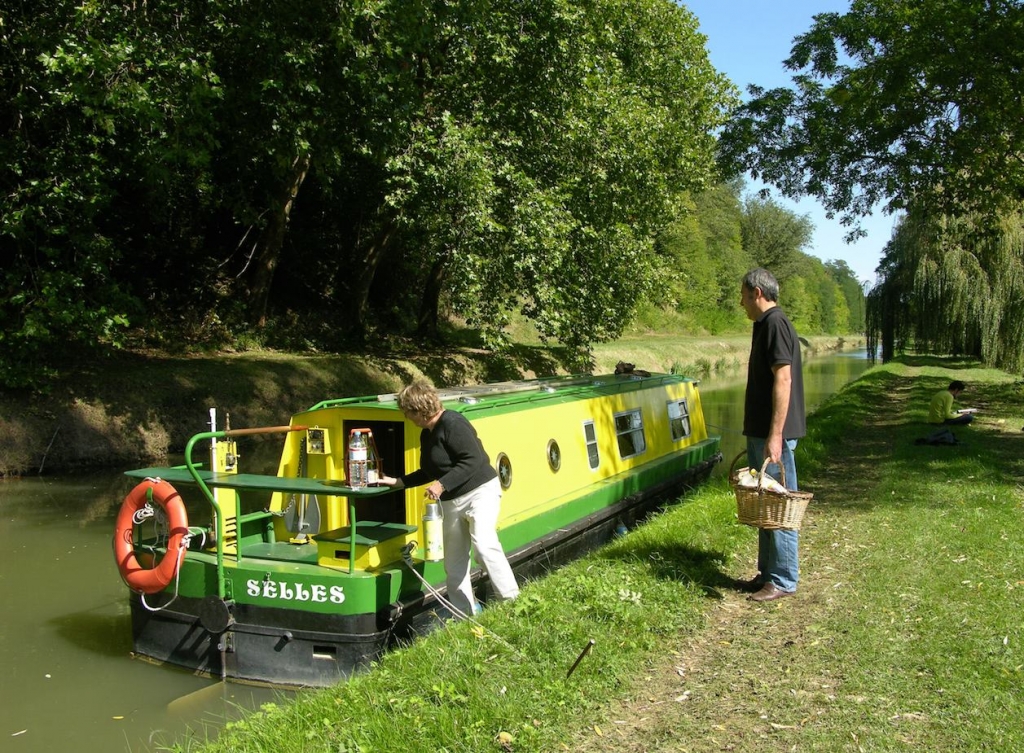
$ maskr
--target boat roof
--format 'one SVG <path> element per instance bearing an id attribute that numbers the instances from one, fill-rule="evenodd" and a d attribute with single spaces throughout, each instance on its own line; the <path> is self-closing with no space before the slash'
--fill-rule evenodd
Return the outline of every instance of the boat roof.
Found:
<path id="1" fill-rule="evenodd" d="M 625 373 L 594 376 L 582 375 L 547 377 L 463 386 L 439 389 L 438 394 L 445 408 L 467 413 L 498 408 L 523 407 L 538 403 L 578 400 L 686 382 L 698 384 L 697 380 L 682 375 L 651 373 Z M 379 407 L 397 410 L 397 392 L 372 396 L 336 399 L 323 401 L 309 408 L 307 412 L 336 407 Z"/>

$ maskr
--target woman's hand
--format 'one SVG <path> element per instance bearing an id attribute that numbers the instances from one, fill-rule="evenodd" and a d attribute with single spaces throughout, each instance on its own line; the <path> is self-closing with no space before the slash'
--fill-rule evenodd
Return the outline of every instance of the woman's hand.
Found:
<path id="1" fill-rule="evenodd" d="M 380 476 L 372 485 L 381 485 L 391 487 L 397 486 L 398 479 L 388 476 Z"/>
<path id="2" fill-rule="evenodd" d="M 444 490 L 443 485 L 438 481 L 433 481 L 427 488 L 425 494 L 427 498 L 437 501 L 440 497 Z"/>

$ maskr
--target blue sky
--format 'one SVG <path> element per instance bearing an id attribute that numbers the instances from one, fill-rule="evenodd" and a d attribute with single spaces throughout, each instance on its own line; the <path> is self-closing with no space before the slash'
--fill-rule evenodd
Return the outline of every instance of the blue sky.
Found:
<path id="1" fill-rule="evenodd" d="M 731 79 L 745 96 L 748 83 L 770 88 L 790 85 L 792 74 L 784 69 L 782 61 L 788 58 L 794 37 L 810 29 L 815 14 L 825 12 L 846 12 L 850 4 L 848 0 L 679 0 L 698 18 L 701 32 L 708 37 L 707 47 L 712 65 Z M 773 198 L 798 214 L 808 216 L 815 228 L 812 244 L 806 251 L 824 260 L 844 259 L 859 279 L 873 282 L 882 251 L 891 236 L 896 217 L 883 214 L 880 208 L 861 222 L 868 235 L 852 244 L 843 242 L 845 231 L 838 219 L 828 220 L 820 204 L 814 198 L 793 202 L 773 192 Z M 757 190 L 762 186 L 748 180 L 748 190 Z"/>

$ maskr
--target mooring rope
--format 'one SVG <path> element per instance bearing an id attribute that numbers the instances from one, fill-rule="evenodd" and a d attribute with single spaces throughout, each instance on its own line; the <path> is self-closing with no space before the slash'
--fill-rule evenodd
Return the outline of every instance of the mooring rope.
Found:
<path id="1" fill-rule="evenodd" d="M 428 592 L 434 596 L 438 601 L 455 615 L 471 623 L 490 635 L 507 648 L 523 659 L 527 658 L 521 651 L 493 631 L 481 624 L 472 617 L 465 614 L 449 601 L 416 570 L 411 554 L 414 548 L 418 546 L 418 542 L 413 541 L 405 545 L 402 549 L 402 555 L 403 561 L 411 572 L 419 579 Z"/>
<path id="2" fill-rule="evenodd" d="M 725 427 L 718 425 L 705 422 L 706 427 L 711 428 L 717 429 L 723 433 L 727 433 L 741 435 L 743 434 L 741 430 Z"/>
<path id="3" fill-rule="evenodd" d="M 148 501 L 144 506 L 133 513 L 133 524 L 140 525 L 146 520 L 154 516 L 155 510 Z"/>

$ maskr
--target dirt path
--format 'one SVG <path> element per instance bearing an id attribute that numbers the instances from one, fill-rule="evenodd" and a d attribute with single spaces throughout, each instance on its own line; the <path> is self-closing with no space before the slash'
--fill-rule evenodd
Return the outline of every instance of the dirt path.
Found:
<path id="1" fill-rule="evenodd" d="M 663 751 L 775 751 L 796 749 L 789 733 L 810 719 L 828 713 L 828 707 L 841 692 L 843 668 L 834 666 L 829 647 L 835 637 L 817 628 L 837 610 L 847 610 L 856 597 L 857 548 L 847 535 L 857 513 L 857 499 L 868 499 L 873 483 L 874 458 L 889 455 L 887 421 L 900 414 L 904 397 L 898 389 L 886 397 L 891 404 L 875 412 L 874 425 L 847 441 L 843 463 L 806 483 L 815 494 L 801 533 L 801 584 L 796 596 L 760 606 L 746 601 L 746 594 L 725 590 L 708 606 L 706 627 L 681 645 L 672 647 L 648 669 L 639 695 L 613 704 L 610 724 L 592 726 L 571 748 L 596 753 L 651 753 Z M 752 532 L 748 560 L 738 560 L 737 568 L 756 559 L 756 539 Z M 784 713 L 771 700 L 780 693 L 790 694 Z M 751 570 L 728 574 L 738 579 L 750 578 Z M 788 671 L 799 663 L 800 671 Z"/>

